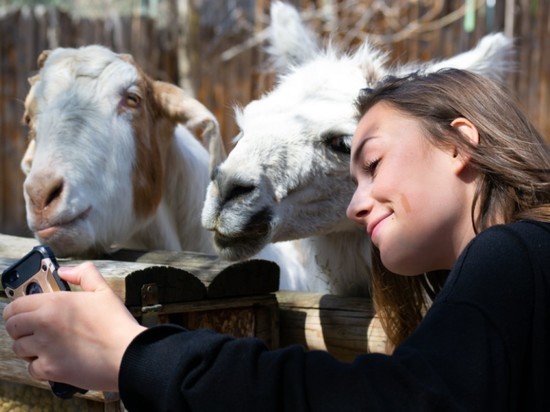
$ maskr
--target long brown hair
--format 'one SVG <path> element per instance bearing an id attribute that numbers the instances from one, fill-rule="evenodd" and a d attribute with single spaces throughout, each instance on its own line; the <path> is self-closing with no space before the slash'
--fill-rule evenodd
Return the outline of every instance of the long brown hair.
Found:
<path id="1" fill-rule="evenodd" d="M 357 101 L 357 107 L 361 116 L 378 102 L 388 103 L 402 113 L 420 121 L 426 136 L 431 143 L 440 148 L 456 147 L 458 151 L 471 157 L 470 164 L 481 176 L 471 209 L 472 224 L 476 234 L 498 223 L 507 223 L 525 219 L 550 221 L 550 146 L 530 122 L 503 86 L 474 73 L 456 69 L 446 69 L 433 73 L 415 73 L 403 78 L 389 77 L 381 81 L 375 88 L 362 90 Z M 373 248 L 373 298 L 384 329 L 390 340 L 395 346 L 412 333 L 419 323 L 434 297 L 441 288 L 447 275 L 446 272 L 430 273 L 412 277 L 393 274 L 386 269 L 380 259 L 379 251 Z M 473 144 L 450 124 L 458 117 L 465 117 L 477 127 L 479 135 L 479 144 Z"/>

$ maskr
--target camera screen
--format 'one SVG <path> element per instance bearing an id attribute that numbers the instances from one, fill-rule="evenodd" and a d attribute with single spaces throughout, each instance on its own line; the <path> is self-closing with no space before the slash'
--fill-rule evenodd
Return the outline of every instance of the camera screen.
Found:
<path id="1" fill-rule="evenodd" d="M 4 287 L 8 286 L 12 288 L 17 288 L 23 284 L 35 274 L 40 271 L 42 256 L 38 253 L 32 253 L 25 259 L 21 261 L 14 267 L 2 275 L 2 282 Z"/>

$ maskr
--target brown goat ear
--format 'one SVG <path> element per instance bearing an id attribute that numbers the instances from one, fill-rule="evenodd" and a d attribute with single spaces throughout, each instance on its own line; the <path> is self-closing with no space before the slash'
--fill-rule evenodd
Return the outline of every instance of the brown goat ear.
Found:
<path id="1" fill-rule="evenodd" d="M 200 103 L 190 96 L 185 93 L 184 90 L 175 85 L 161 81 L 154 81 L 153 85 L 155 100 L 164 116 L 172 120 L 182 124 L 195 123 L 198 117 L 202 117 L 211 113 Z"/>
<path id="2" fill-rule="evenodd" d="M 44 50 L 39 56 L 37 60 L 37 65 L 40 70 L 44 65 L 45 62 L 51 53 L 51 50 Z"/>
<path id="3" fill-rule="evenodd" d="M 156 102 L 164 116 L 173 121 L 184 124 L 187 128 L 196 133 L 198 128 L 200 131 L 200 139 L 209 152 L 210 156 L 210 166 L 211 170 L 225 159 L 226 153 L 217 119 L 202 103 L 185 93 L 184 90 L 175 85 L 166 82 L 158 81 L 153 81 L 154 94 Z"/>
<path id="4" fill-rule="evenodd" d="M 35 75 L 27 79 L 30 86 L 32 87 L 35 83 L 39 81 L 40 77 L 38 74 Z"/>

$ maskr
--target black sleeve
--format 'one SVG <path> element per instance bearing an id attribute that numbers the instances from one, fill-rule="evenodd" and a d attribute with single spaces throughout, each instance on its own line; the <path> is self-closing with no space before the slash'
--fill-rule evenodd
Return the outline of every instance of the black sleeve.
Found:
<path id="1" fill-rule="evenodd" d="M 431 308 L 419 329 L 390 356 L 379 354 L 359 355 L 353 363 L 342 363 L 322 351 L 306 351 L 297 345 L 270 352 L 261 341 L 254 339 L 235 339 L 206 330 L 190 332 L 176 326 L 158 326 L 145 331 L 132 342 L 124 356 L 119 377 L 121 398 L 129 411 L 147 410 L 152 411 L 357 411 L 362 410 L 413 411 L 476 411 L 507 410 L 514 407 L 514 388 L 511 377 L 514 361 L 511 357 L 524 355 L 512 352 L 523 348 L 514 334 L 523 335 L 530 327 L 529 322 L 522 323 L 529 308 L 523 304 L 529 300 L 529 284 L 519 287 L 512 280 L 519 267 L 525 274 L 525 263 L 515 242 L 499 237 L 498 246 L 485 255 L 486 242 L 476 240 L 466 252 L 435 305 Z M 508 308 L 516 303 L 524 307 Z"/>
<path id="2" fill-rule="evenodd" d="M 120 394 L 126 408 L 133 411 L 304 411 L 415 410 L 452 410 L 446 391 L 441 389 L 432 371 L 428 369 L 424 359 L 408 354 L 401 358 L 375 354 L 359 356 L 352 364 L 341 363 L 327 353 L 320 351 L 305 352 L 302 347 L 293 346 L 271 352 L 257 339 L 235 339 L 205 330 L 190 332 L 176 326 L 158 326 L 145 331 L 132 342 L 124 357 L 120 377 Z M 420 380 L 414 370 L 426 370 Z"/>

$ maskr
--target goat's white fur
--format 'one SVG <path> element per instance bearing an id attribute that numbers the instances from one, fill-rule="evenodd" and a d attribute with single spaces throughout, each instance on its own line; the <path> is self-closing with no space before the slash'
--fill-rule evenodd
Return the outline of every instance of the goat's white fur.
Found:
<path id="1" fill-rule="evenodd" d="M 58 256 L 93 256 L 116 247 L 147 249 L 184 250 L 213 253 L 211 234 L 201 226 L 200 215 L 210 175 L 208 151 L 189 130 L 201 127 L 204 143 L 215 153 L 210 158 L 212 168 L 224 158 L 218 123 L 210 111 L 174 85 L 152 80 L 136 65 L 131 56 L 114 53 L 105 47 L 94 45 L 76 49 L 60 48 L 44 52 L 39 58 L 39 73 L 30 79 L 31 87 L 25 102 L 25 118 L 30 128 L 30 142 L 21 163 L 23 171 L 27 174 L 24 185 L 28 225 L 40 242 L 49 244 Z"/>

